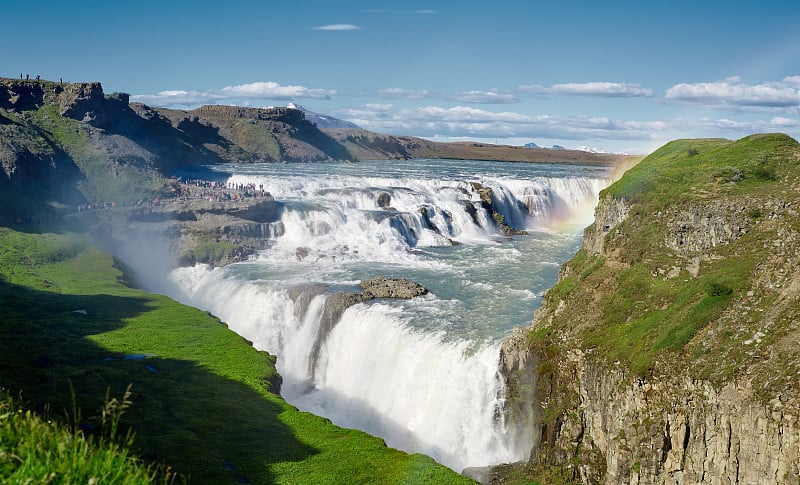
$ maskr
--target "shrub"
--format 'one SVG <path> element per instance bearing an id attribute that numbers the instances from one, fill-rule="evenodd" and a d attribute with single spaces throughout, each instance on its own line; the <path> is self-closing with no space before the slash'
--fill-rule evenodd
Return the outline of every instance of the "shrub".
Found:
<path id="1" fill-rule="evenodd" d="M 733 290 L 729 287 L 720 283 L 712 282 L 707 285 L 706 290 L 707 295 L 712 298 L 717 297 L 722 297 L 731 295 Z"/>

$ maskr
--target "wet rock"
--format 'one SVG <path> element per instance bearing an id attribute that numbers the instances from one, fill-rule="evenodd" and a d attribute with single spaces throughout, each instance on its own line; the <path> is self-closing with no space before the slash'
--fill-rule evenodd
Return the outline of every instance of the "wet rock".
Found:
<path id="1" fill-rule="evenodd" d="M 364 290 L 363 294 L 372 298 L 391 298 L 408 299 L 427 294 L 428 290 L 425 287 L 407 279 L 399 278 L 393 278 L 377 277 L 360 281 L 360 287 Z"/>
<path id="2" fill-rule="evenodd" d="M 477 182 L 471 182 L 472 189 L 479 195 L 481 206 L 491 217 L 495 224 L 506 236 L 519 235 L 528 235 L 527 231 L 521 230 L 513 227 L 508 224 L 504 215 L 497 211 L 497 205 L 494 199 L 493 191 L 490 187 L 486 187 Z M 476 223 L 478 223 L 477 219 L 476 208 L 470 203 L 465 205 L 465 209 Z"/>
<path id="3" fill-rule="evenodd" d="M 319 334 L 312 348 L 309 361 L 310 365 L 310 375 L 314 376 L 321 348 L 330 332 L 339 321 L 344 312 L 350 307 L 354 305 L 372 299 L 363 293 L 359 292 L 340 291 L 331 295 L 326 299 L 320 319 Z"/>
<path id="4" fill-rule="evenodd" d="M 377 202 L 378 207 L 384 209 L 389 210 L 391 203 L 391 197 L 389 193 L 385 192 L 382 192 L 378 195 Z"/>
<path id="5" fill-rule="evenodd" d="M 306 247 L 298 247 L 295 252 L 296 257 L 298 261 L 301 261 L 307 257 L 310 253 L 310 248 Z"/>
<path id="6" fill-rule="evenodd" d="M 409 299 L 428 293 L 428 290 L 421 285 L 407 279 L 395 278 L 376 277 L 364 280 L 360 284 L 362 292 L 341 291 L 331 295 L 326 299 L 320 319 L 319 335 L 312 348 L 310 362 L 310 375 L 314 375 L 321 347 L 331 331 L 340 320 L 345 311 L 351 306 L 377 298 L 386 298 Z"/>

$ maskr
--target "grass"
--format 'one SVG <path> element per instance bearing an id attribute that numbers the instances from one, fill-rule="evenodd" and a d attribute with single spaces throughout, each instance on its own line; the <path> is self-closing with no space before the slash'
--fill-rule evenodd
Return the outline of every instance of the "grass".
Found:
<path id="1" fill-rule="evenodd" d="M 128 485 L 171 482 L 170 474 L 165 470 L 145 465 L 129 452 L 133 439 L 132 435 L 118 436 L 112 428 L 100 436 L 86 435 L 80 429 L 78 419 L 68 425 L 47 419 L 23 407 L 4 391 L 0 390 L 0 479 L 2 483 L 36 484 L 41 483 L 55 484 L 68 483 L 97 484 L 111 483 Z M 116 399 L 106 400 L 106 409 L 112 413 L 106 415 L 109 426 L 113 426 L 122 413 Z"/>
<path id="2" fill-rule="evenodd" d="M 270 133 L 266 128 L 255 120 L 243 119 L 238 119 L 233 123 L 232 130 L 236 142 L 250 152 L 261 156 L 265 156 L 269 159 L 275 161 L 283 160 L 283 156 L 280 144 L 275 136 Z"/>
<path id="3" fill-rule="evenodd" d="M 796 149 L 797 142 L 785 135 L 779 134 L 754 135 L 735 141 L 720 139 L 678 140 L 667 143 L 627 172 L 625 176 L 606 190 L 606 194 L 650 207 L 667 206 L 681 200 L 691 193 L 699 195 L 704 192 L 709 195 L 726 194 L 734 195 L 746 193 L 757 187 L 762 187 L 764 181 L 774 181 L 789 168 L 792 151 Z"/>
<path id="4" fill-rule="evenodd" d="M 78 409 L 101 409 L 106 389 L 118 397 L 131 384 L 133 392 L 120 429 L 136 433 L 129 449 L 147 463 L 170 467 L 179 477 L 194 483 L 231 483 L 245 478 L 253 483 L 473 483 L 467 479 L 421 455 L 411 455 L 386 447 L 383 441 L 359 431 L 339 428 L 326 419 L 299 411 L 269 391 L 277 378 L 273 356 L 258 351 L 209 314 L 175 302 L 163 296 L 148 294 L 124 285 L 130 276 L 123 273 L 112 257 L 92 247 L 76 234 L 24 234 L 0 227 L 0 385 L 23 395 L 33 412 L 43 415 L 47 408 L 62 416 L 71 408 L 71 383 Z"/>

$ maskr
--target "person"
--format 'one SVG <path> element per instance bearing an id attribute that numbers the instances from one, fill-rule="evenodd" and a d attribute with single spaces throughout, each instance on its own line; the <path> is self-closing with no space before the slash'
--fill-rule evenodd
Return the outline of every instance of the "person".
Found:
<path id="1" fill-rule="evenodd" d="M 23 78 L 23 74 L 21 72 L 20 74 L 20 80 L 24 79 Z"/>
<path id="2" fill-rule="evenodd" d="M 36 77 L 36 81 L 38 82 L 40 81 L 40 77 L 38 74 Z"/>
<path id="3" fill-rule="evenodd" d="M 29 74 L 26 73 L 26 77 L 25 78 L 27 82 L 29 79 Z"/>
<path id="4" fill-rule="evenodd" d="M 61 85 L 63 85 L 63 79 L 61 76 L 59 79 Z"/>

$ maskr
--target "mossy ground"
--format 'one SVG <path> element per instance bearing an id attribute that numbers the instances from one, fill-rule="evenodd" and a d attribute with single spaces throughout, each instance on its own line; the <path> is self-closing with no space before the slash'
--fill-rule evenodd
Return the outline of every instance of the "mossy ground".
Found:
<path id="1" fill-rule="evenodd" d="M 275 376 L 274 357 L 258 351 L 207 313 L 179 304 L 163 296 L 148 294 L 125 285 L 128 277 L 110 256 L 94 248 L 76 234 L 25 234 L 0 227 L 0 386 L 21 397 L 35 410 L 62 416 L 72 408 L 70 386 L 74 387 L 75 403 L 87 417 L 99 413 L 107 389 L 113 396 L 120 395 L 132 384 L 131 406 L 120 423 L 134 432 L 133 452 L 150 463 L 161 463 L 192 483 L 233 483 L 244 478 L 254 483 L 471 483 L 465 478 L 421 455 L 411 455 L 385 447 L 381 440 L 358 431 L 339 428 L 323 418 L 298 411 L 269 390 Z M 97 421 L 86 419 L 87 434 L 98 427 Z"/>
<path id="2" fill-rule="evenodd" d="M 201 263 L 212 264 L 216 262 L 225 260 L 231 256 L 233 252 L 240 248 L 240 245 L 222 241 L 211 240 L 202 242 L 192 249 L 183 252 L 180 256 L 180 260 L 189 263 Z"/>

